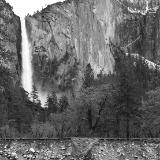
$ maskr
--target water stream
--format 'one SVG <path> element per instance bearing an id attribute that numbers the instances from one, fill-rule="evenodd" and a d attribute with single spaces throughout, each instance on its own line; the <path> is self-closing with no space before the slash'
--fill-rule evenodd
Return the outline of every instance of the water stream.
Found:
<path id="1" fill-rule="evenodd" d="M 25 22 L 25 18 L 23 17 L 21 17 L 21 22 L 22 38 L 22 84 L 24 89 L 29 93 L 31 93 L 32 89 L 32 62 L 31 49 L 27 34 Z"/>

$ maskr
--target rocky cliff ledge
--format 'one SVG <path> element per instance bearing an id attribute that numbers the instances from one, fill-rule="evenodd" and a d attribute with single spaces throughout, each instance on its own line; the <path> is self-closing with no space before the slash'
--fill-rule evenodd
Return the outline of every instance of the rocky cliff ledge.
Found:
<path id="1" fill-rule="evenodd" d="M 3 0 L 0 0 L 0 64 L 4 67 L 9 69 L 14 77 L 15 82 L 17 82 L 20 80 L 19 73 L 20 75 L 21 57 L 20 53 L 21 51 L 21 27 L 20 18 L 14 14 L 14 13 L 11 6 Z"/>
<path id="2" fill-rule="evenodd" d="M 159 11 L 158 7 L 159 3 L 158 1 L 149 1 L 148 6 L 145 0 L 137 1 L 139 0 L 77 0 L 67 0 L 64 2 L 51 5 L 39 12 L 38 12 L 32 16 L 27 16 L 26 21 L 28 33 L 32 44 L 33 61 L 34 71 L 34 81 L 38 83 L 45 88 L 50 88 L 50 85 L 57 83 L 59 88 L 67 89 L 69 83 L 75 86 L 80 86 L 74 81 L 78 78 L 80 83 L 80 77 L 82 77 L 86 64 L 90 63 L 96 75 L 98 73 L 103 69 L 104 73 L 114 72 L 114 59 L 109 46 L 110 41 L 121 46 L 126 52 L 134 53 L 138 53 L 152 60 L 158 59 L 159 51 Z M 147 6 L 152 11 L 145 13 Z M 75 72 L 77 68 L 78 73 Z"/>

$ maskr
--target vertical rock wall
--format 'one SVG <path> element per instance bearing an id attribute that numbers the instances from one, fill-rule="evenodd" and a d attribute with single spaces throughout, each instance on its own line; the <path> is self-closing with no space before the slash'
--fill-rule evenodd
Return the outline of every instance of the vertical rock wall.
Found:
<path id="1" fill-rule="evenodd" d="M 20 82 L 20 77 L 21 59 L 21 25 L 19 17 L 14 14 L 10 5 L 3 0 L 0 0 L 0 63 L 3 67 L 7 68 L 13 73 L 15 82 Z"/>
<path id="2" fill-rule="evenodd" d="M 89 0 L 67 0 L 66 2 L 50 5 L 46 8 L 32 16 L 27 16 L 26 19 L 27 28 L 32 46 L 34 73 L 34 81 L 39 83 L 39 85 L 48 90 L 49 87 L 64 89 L 70 88 L 73 86 L 79 86 L 82 78 L 85 67 L 90 62 L 96 76 L 103 68 L 104 73 L 114 72 L 114 59 L 109 47 L 110 41 L 118 45 L 127 52 L 132 53 L 138 53 L 146 57 L 151 60 L 156 60 L 159 54 L 159 10 L 157 9 L 155 13 L 148 13 L 144 15 L 140 13 L 132 13 L 128 8 L 128 7 L 135 11 L 138 10 L 145 12 L 148 3 L 144 0 Z M 148 8 L 153 9 L 160 5 L 158 0 L 153 1 L 149 1 Z M 74 75 L 69 73 L 74 70 Z M 78 79 L 78 85 L 76 83 Z"/>
<path id="3" fill-rule="evenodd" d="M 46 84 L 52 84 L 56 81 L 58 88 L 68 88 L 67 83 L 73 84 L 77 78 L 79 82 L 83 75 L 83 72 L 87 64 L 90 63 L 96 75 L 103 69 L 105 73 L 113 72 L 114 64 L 114 60 L 113 56 L 110 51 L 109 45 L 109 41 L 115 39 L 115 33 L 117 14 L 119 9 L 117 5 L 111 0 L 85 0 L 87 1 L 81 0 L 77 1 L 73 0 L 69 0 L 64 2 L 51 5 L 41 11 L 36 13 L 35 15 L 26 17 L 26 22 L 29 36 L 32 44 L 33 54 L 34 80 L 39 82 L 41 86 L 44 85 L 44 88 L 48 88 Z M 76 69 L 77 66 L 77 73 L 71 75 L 70 72 Z M 56 62 L 53 65 L 52 62 Z"/>

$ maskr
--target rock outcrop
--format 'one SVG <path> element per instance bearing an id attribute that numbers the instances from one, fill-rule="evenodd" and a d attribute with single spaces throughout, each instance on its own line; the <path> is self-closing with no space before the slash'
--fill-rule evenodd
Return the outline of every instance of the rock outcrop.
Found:
<path id="1" fill-rule="evenodd" d="M 13 13 L 12 8 L 7 2 L 6 4 L 5 0 L 0 0 L 0 65 L 1 65 L 6 68 L 8 68 L 11 73 L 13 73 L 14 82 L 20 82 L 21 58 L 21 27 L 20 18 Z"/>
<path id="2" fill-rule="evenodd" d="M 26 22 L 30 41 L 31 39 L 33 54 L 34 76 L 34 81 L 39 82 L 42 86 L 44 83 L 45 88 L 51 88 L 47 86 L 49 84 L 56 82 L 61 90 L 69 88 L 73 85 L 78 86 L 80 85 L 74 84 L 77 78 L 79 83 L 86 65 L 90 63 L 96 75 L 103 69 L 105 73 L 113 72 L 114 64 L 114 60 L 113 56 L 110 51 L 109 44 L 110 39 L 115 39 L 115 32 L 116 24 L 115 19 L 118 9 L 115 4 L 113 4 L 111 0 L 107 0 L 95 1 L 89 0 L 85 1 L 83 0 L 79 1 L 69 0 L 62 3 L 58 3 L 51 5 L 39 12 L 32 16 L 26 16 Z"/>
<path id="3" fill-rule="evenodd" d="M 127 52 L 132 53 L 138 53 L 151 60 L 155 60 L 159 54 L 159 8 L 158 10 L 159 1 L 149 1 L 141 0 L 85 0 L 67 0 L 62 3 L 58 3 L 51 5 L 39 12 L 38 12 L 32 16 L 27 16 L 26 21 L 29 38 L 31 42 L 32 47 L 34 75 L 34 81 L 39 82 L 40 86 L 44 86 L 44 88 L 50 88 L 51 85 L 58 84 L 55 88 L 57 87 L 61 90 L 71 86 L 80 86 L 80 80 L 83 76 L 84 69 L 87 64 L 90 63 L 96 76 L 102 69 L 104 73 L 114 72 L 114 59 L 109 46 L 110 41 L 118 45 Z M 74 82 L 78 79 L 78 85 Z"/>

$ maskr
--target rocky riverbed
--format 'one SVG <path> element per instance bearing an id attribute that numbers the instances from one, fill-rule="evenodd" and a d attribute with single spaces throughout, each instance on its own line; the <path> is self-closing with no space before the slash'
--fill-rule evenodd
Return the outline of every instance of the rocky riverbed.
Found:
<path id="1" fill-rule="evenodd" d="M 160 143 L 136 141 L 130 142 L 132 141 L 126 141 L 102 140 L 95 138 L 96 139 L 80 138 L 73 138 L 69 140 L 43 140 L 33 141 L 29 140 L 21 141 L 0 141 L 0 160 L 34 160 L 32 159 L 39 160 L 160 160 Z"/>

